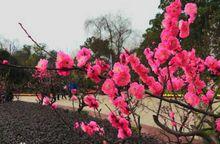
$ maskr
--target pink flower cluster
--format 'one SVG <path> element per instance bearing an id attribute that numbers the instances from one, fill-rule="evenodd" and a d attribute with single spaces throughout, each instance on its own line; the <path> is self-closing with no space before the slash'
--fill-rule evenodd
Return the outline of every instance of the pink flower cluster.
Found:
<path id="1" fill-rule="evenodd" d="M 128 90 L 130 94 L 136 97 L 136 99 L 142 99 L 144 95 L 145 90 L 144 85 L 140 84 L 136 83 L 138 82 L 134 82 L 130 84 L 130 88 Z"/>
<path id="2" fill-rule="evenodd" d="M 214 91 L 210 90 L 208 90 L 205 96 L 204 94 L 201 98 L 204 104 L 209 105 L 210 103 L 210 101 L 211 103 L 215 94 Z"/>
<path id="3" fill-rule="evenodd" d="M 108 70 L 110 66 L 109 65 L 105 63 L 105 61 L 98 59 L 97 60 L 96 58 L 95 63 L 96 64 L 92 65 L 89 63 L 88 62 L 87 67 L 86 71 L 87 69 L 87 74 L 88 78 L 89 78 L 95 82 L 95 83 L 99 83 L 101 81 L 100 76 L 100 75 Z"/>
<path id="4" fill-rule="evenodd" d="M 184 12 L 185 14 L 189 16 L 188 22 L 191 23 L 193 23 L 196 17 L 197 13 L 197 5 L 194 3 L 188 3 L 185 5 Z"/>
<path id="5" fill-rule="evenodd" d="M 8 60 L 4 60 L 3 59 L 2 64 L 6 65 L 9 64 Z"/>
<path id="6" fill-rule="evenodd" d="M 112 126 L 118 129 L 118 138 L 123 139 L 124 139 L 131 136 L 132 134 L 132 132 L 129 126 L 129 124 L 128 119 L 127 121 L 124 117 L 120 116 L 116 116 L 115 113 L 110 113 L 108 117 L 109 122 L 113 125 Z"/>
<path id="7" fill-rule="evenodd" d="M 87 124 L 83 122 L 80 124 L 77 122 L 74 124 L 74 128 L 79 128 L 81 125 L 81 129 L 84 130 L 82 131 L 88 134 L 89 136 L 93 136 L 94 134 L 94 133 L 98 132 L 100 135 L 104 135 L 104 133 L 105 133 L 103 128 L 101 128 L 95 121 L 91 121 Z"/>
<path id="8" fill-rule="evenodd" d="M 190 51 L 182 50 L 178 37 L 185 38 L 189 36 L 190 32 L 189 25 L 194 22 L 197 12 L 197 8 L 196 4 L 190 3 L 185 5 L 184 13 L 189 16 L 188 20 L 180 20 L 179 22 L 179 17 L 182 11 L 181 7 L 182 7 L 180 0 L 176 0 L 166 7 L 166 11 L 164 15 L 164 20 L 161 22 L 164 28 L 160 35 L 161 39 L 161 44 L 160 42 L 158 46 L 153 52 L 148 48 L 145 49 L 144 53 L 146 57 L 147 61 L 150 66 L 152 71 L 158 76 L 158 83 L 154 78 L 148 79 L 147 78 L 142 79 L 148 86 L 151 92 L 156 95 L 160 95 L 163 89 L 163 85 L 165 85 L 168 91 L 180 91 L 183 87 L 187 86 L 187 92 L 184 96 L 185 101 L 189 104 L 194 107 L 199 105 L 201 100 L 200 95 L 202 95 L 202 91 L 206 86 L 205 82 L 201 80 L 199 72 L 203 72 L 205 69 L 204 61 L 195 55 L 195 50 Z M 177 70 L 180 70 L 181 68 L 184 73 L 180 75 L 176 75 Z M 165 67 L 161 66 L 167 62 L 169 66 Z M 212 70 L 216 69 L 217 65 Z M 209 63 L 212 65 L 212 62 Z"/>
<path id="9" fill-rule="evenodd" d="M 131 76 L 130 75 L 130 70 L 128 66 L 126 65 L 121 64 L 121 63 L 118 62 L 114 64 L 113 71 L 113 76 L 112 78 L 116 84 L 116 85 L 121 86 L 126 86 L 130 81 Z"/>
<path id="10" fill-rule="evenodd" d="M 169 116 L 171 119 L 171 124 L 174 128 L 176 125 L 175 118 L 175 114 L 172 110 L 169 114 Z"/>
<path id="11" fill-rule="evenodd" d="M 187 103 L 194 107 L 199 105 L 200 101 L 200 98 L 194 93 L 189 92 L 187 93 L 186 93 L 184 97 Z"/>
<path id="12" fill-rule="evenodd" d="M 168 91 L 170 91 L 171 93 L 172 90 L 177 91 L 181 90 L 184 85 L 184 81 L 180 78 L 172 77 L 171 80 L 168 81 L 167 86 Z"/>
<path id="13" fill-rule="evenodd" d="M 116 88 L 113 80 L 111 79 L 106 79 L 102 86 L 102 90 L 104 93 L 105 94 L 109 95 L 111 99 L 115 98 L 116 94 L 118 93 L 118 89 Z"/>
<path id="14" fill-rule="evenodd" d="M 100 66 L 97 64 L 96 64 L 92 66 L 90 65 L 88 65 L 87 70 L 87 74 L 88 78 L 89 78 L 95 82 L 96 83 L 100 82 L 100 80 L 101 80 L 99 76 L 100 76 L 102 71 L 100 70 L 102 70 Z"/>
<path id="15" fill-rule="evenodd" d="M 69 72 L 71 71 L 67 70 L 64 69 L 69 69 L 73 68 L 74 62 L 72 58 L 68 55 L 60 51 L 60 52 L 57 53 L 56 68 L 59 69 L 63 69 L 65 70 L 58 70 L 58 74 L 62 76 L 67 76 L 71 73 Z"/>
<path id="16" fill-rule="evenodd" d="M 78 100 L 77 96 L 75 95 L 77 92 L 77 90 L 75 89 L 71 89 L 71 93 L 72 95 L 70 99 L 70 100 L 74 102 L 74 101 Z"/>
<path id="17" fill-rule="evenodd" d="M 113 100 L 113 105 L 117 108 L 118 108 L 121 113 L 125 115 L 129 115 L 130 113 L 128 106 L 128 103 L 126 101 L 126 97 L 127 95 L 123 93 L 122 94 L 121 92 L 122 96 L 120 96 Z"/>
<path id="18" fill-rule="evenodd" d="M 36 75 L 41 78 L 45 77 L 46 75 L 47 77 L 47 71 L 46 73 L 47 70 L 48 60 L 44 59 L 40 59 L 40 60 L 37 65 L 36 67 L 35 65 L 36 71 Z"/>
<path id="19" fill-rule="evenodd" d="M 212 73 L 216 75 L 220 76 L 220 60 L 215 59 L 213 56 L 208 56 L 205 60 L 205 64 Z"/>
<path id="20" fill-rule="evenodd" d="M 91 57 L 91 53 L 92 53 L 90 49 L 84 47 L 77 53 L 76 58 L 77 62 L 78 62 L 77 66 L 81 68 L 82 67 L 86 65 L 88 61 Z"/>
<path id="21" fill-rule="evenodd" d="M 86 105 L 87 105 L 91 108 L 97 109 L 99 107 L 99 103 L 98 100 L 93 96 L 95 95 L 90 94 L 86 96 L 85 96 L 83 100 Z"/>
<path id="22" fill-rule="evenodd" d="M 163 89 L 162 85 L 153 78 L 155 77 L 149 76 L 149 69 L 147 68 L 142 64 L 140 62 L 139 58 L 134 55 L 130 55 L 128 59 L 129 59 L 129 63 L 130 63 L 133 70 L 139 75 L 141 80 L 147 85 L 148 85 L 149 90 L 155 95 L 160 95 Z M 146 55 L 148 49 L 144 51 Z M 142 90 L 143 92 L 143 87 L 141 88 Z M 152 65 L 156 66 L 153 64 L 152 64 Z"/>
<path id="23" fill-rule="evenodd" d="M 154 96 L 162 96 L 164 91 L 182 93 L 184 88 L 183 97 L 186 103 L 193 107 L 197 107 L 202 104 L 205 106 L 209 105 L 213 100 L 215 93 L 213 88 L 207 87 L 206 82 L 201 79 L 201 74 L 207 69 L 213 74 L 219 76 L 220 74 L 220 61 L 211 56 L 208 57 L 204 60 L 196 56 L 195 50 L 193 49 L 189 51 L 183 50 L 180 43 L 179 38 L 183 39 L 189 37 L 190 33 L 190 26 L 195 20 L 197 13 L 197 6 L 193 3 L 187 3 L 183 11 L 182 10 L 182 5 L 180 0 L 174 0 L 166 9 L 162 23 L 163 29 L 160 36 L 161 41 L 154 50 L 147 48 L 143 51 L 149 66 L 148 69 L 135 54 L 131 54 L 126 50 L 120 56 L 119 62 L 114 63 L 113 69 L 110 71 L 110 65 L 103 60 L 97 59 L 93 62 L 90 61 L 92 52 L 90 49 L 83 47 L 77 54 L 76 59 L 78 67 L 86 71 L 88 79 L 89 78 L 97 84 L 101 82 L 101 76 L 107 76 L 101 88 L 103 93 L 107 95 L 118 112 L 119 116 L 112 112 L 109 114 L 108 119 L 113 127 L 117 128 L 118 132 L 118 138 L 124 139 L 131 136 L 132 132 L 130 127 L 130 123 L 127 118 L 132 112 L 132 104 L 145 97 L 145 89 L 149 90 Z M 70 74 L 70 71 L 65 70 L 73 67 L 74 63 L 70 56 L 62 52 L 58 52 L 57 56 L 56 67 L 59 75 L 66 76 Z M 75 123 L 73 127 L 77 128 L 81 127 L 82 130 L 91 136 L 96 132 L 104 134 L 103 128 L 100 128 L 96 122 L 92 121 L 89 123 Z M 90 94 L 83 98 L 84 103 L 91 108 L 97 109 L 99 107 L 99 103 L 95 96 Z M 36 67 L 37 71 L 41 73 L 46 73 L 48 60 L 41 59 Z M 52 103 L 51 102 L 50 98 L 46 97 L 42 100 L 44 105 L 51 105 L 52 108 L 56 108 L 56 104 Z M 170 111 L 169 116 L 171 119 L 171 125 L 176 127 L 175 117 L 175 113 Z M 71 100 L 75 101 L 78 99 L 76 95 L 76 90 L 71 90 L 72 95 Z M 217 131 L 220 131 L 220 118 L 215 121 Z M 179 19 L 182 12 L 187 16 L 187 19 Z M 134 71 L 135 76 L 138 75 L 138 77 L 131 78 L 131 71 Z M 155 42 L 152 43 L 156 46 Z"/>
<path id="24" fill-rule="evenodd" d="M 99 59 L 96 59 L 95 62 L 95 64 L 100 66 L 101 70 L 101 72 L 105 72 L 109 70 L 110 66 L 110 65 L 103 60 Z"/>
<path id="25" fill-rule="evenodd" d="M 52 109 L 57 109 L 58 106 L 56 102 L 52 103 L 50 98 L 48 97 L 44 97 L 43 100 L 43 105 L 47 105 L 51 106 Z"/>
<path id="26" fill-rule="evenodd" d="M 215 121 L 216 127 L 216 129 L 219 133 L 220 131 L 220 118 L 219 118 Z"/>

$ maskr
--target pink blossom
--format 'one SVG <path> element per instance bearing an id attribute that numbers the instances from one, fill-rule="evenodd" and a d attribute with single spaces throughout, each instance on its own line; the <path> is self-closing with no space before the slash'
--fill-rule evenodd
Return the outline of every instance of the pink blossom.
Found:
<path id="1" fill-rule="evenodd" d="M 148 85 L 152 85 L 153 82 L 154 84 L 155 80 L 153 76 L 147 76 L 145 77 L 140 77 L 143 82 Z"/>
<path id="2" fill-rule="evenodd" d="M 140 61 L 138 57 L 133 54 L 131 54 L 128 58 L 129 63 L 131 64 L 132 68 L 140 64 Z"/>
<path id="3" fill-rule="evenodd" d="M 114 97 L 117 93 L 118 92 L 117 88 L 116 88 L 114 83 L 112 79 L 106 79 L 102 86 L 102 91 L 106 94 L 112 97 Z"/>
<path id="4" fill-rule="evenodd" d="M 37 97 L 38 100 L 42 100 L 42 94 L 41 93 L 37 93 L 36 97 Z"/>
<path id="5" fill-rule="evenodd" d="M 189 60 L 188 52 L 185 50 L 184 50 L 180 52 L 173 57 L 170 62 L 171 64 L 176 66 L 180 67 L 184 66 L 188 64 Z"/>
<path id="6" fill-rule="evenodd" d="M 158 70 L 160 63 L 158 60 L 156 60 L 153 58 L 154 54 L 150 49 L 151 48 L 146 48 L 144 51 L 145 56 L 147 61 L 148 61 L 148 63 L 155 74 L 159 73 L 158 72 Z"/>
<path id="7" fill-rule="evenodd" d="M 115 74 L 114 73 L 111 69 L 108 73 L 108 76 L 111 77 Z"/>
<path id="8" fill-rule="evenodd" d="M 118 131 L 118 136 L 117 134 L 118 138 L 123 139 L 124 139 L 131 136 L 132 134 L 132 132 L 130 128 L 128 127 L 124 127 L 126 128 L 119 128 Z"/>
<path id="9" fill-rule="evenodd" d="M 178 21 L 179 20 L 175 17 L 171 17 L 169 14 L 165 13 L 164 17 L 165 17 L 163 21 L 162 22 L 163 27 L 165 28 L 169 28 L 174 25 L 177 25 Z"/>
<path id="10" fill-rule="evenodd" d="M 54 110 L 58 108 L 58 105 L 55 101 L 51 106 L 52 109 Z"/>
<path id="11" fill-rule="evenodd" d="M 205 64 L 213 74 L 215 74 L 220 75 L 220 59 L 219 61 L 212 56 L 208 56 L 205 60 Z"/>
<path id="12" fill-rule="evenodd" d="M 180 20 L 179 25 L 180 34 L 178 35 L 182 38 L 185 38 L 189 36 L 190 32 L 189 25 L 188 21 Z"/>
<path id="13" fill-rule="evenodd" d="M 173 35 L 170 29 L 163 29 L 161 33 L 160 32 L 160 37 L 162 42 L 167 41 L 170 36 L 174 36 Z M 179 29 L 178 30 L 179 32 Z"/>
<path id="14" fill-rule="evenodd" d="M 163 47 L 159 47 L 162 45 L 158 45 L 160 46 L 155 50 L 155 59 L 156 57 L 157 61 L 158 59 L 161 64 L 165 63 L 168 59 L 171 53 L 169 50 Z"/>
<path id="15" fill-rule="evenodd" d="M 123 64 L 127 65 L 129 61 L 129 59 L 128 61 L 129 55 L 127 53 L 124 53 L 120 54 L 120 63 Z"/>
<path id="16" fill-rule="evenodd" d="M 43 100 L 43 105 L 49 105 L 50 103 L 50 99 L 48 97 L 44 97 Z"/>
<path id="17" fill-rule="evenodd" d="M 87 76 L 92 80 L 97 83 L 100 82 L 101 78 L 100 80 L 99 76 L 101 73 L 101 67 L 98 65 L 91 66 L 89 65 L 87 69 Z"/>
<path id="18" fill-rule="evenodd" d="M 125 100 L 129 97 L 128 96 L 127 92 L 124 91 L 120 93 L 122 98 Z"/>
<path id="19" fill-rule="evenodd" d="M 127 102 L 126 102 L 124 97 L 120 96 L 121 97 L 117 97 L 113 102 L 114 106 L 118 108 L 119 108 L 119 109 L 123 114 L 128 115 L 129 115 L 130 112 L 129 111 Z"/>
<path id="20" fill-rule="evenodd" d="M 207 105 L 208 105 L 210 101 L 207 96 L 203 95 L 201 98 L 202 102 Z"/>
<path id="21" fill-rule="evenodd" d="M 171 126 L 175 127 L 176 126 L 176 122 L 175 121 L 171 121 Z"/>
<path id="22" fill-rule="evenodd" d="M 105 62 L 104 60 L 96 59 L 95 61 L 95 65 L 99 65 L 101 69 L 102 72 L 109 70 L 110 66 L 110 65 Z"/>
<path id="23" fill-rule="evenodd" d="M 132 132 L 130 128 L 129 129 L 129 124 L 128 119 L 127 121 L 124 117 L 120 116 L 116 116 L 116 114 L 111 112 L 108 117 L 109 122 L 113 125 L 112 126 L 118 129 L 118 138 L 119 138 L 123 139 L 131 136 Z"/>
<path id="24" fill-rule="evenodd" d="M 220 131 L 220 118 L 219 118 L 215 121 L 216 127 L 216 129 L 219 133 Z"/>
<path id="25" fill-rule="evenodd" d="M 103 127 L 99 129 L 99 135 L 102 135 L 102 137 L 105 133 L 104 128 Z"/>
<path id="26" fill-rule="evenodd" d="M 113 69 L 114 74 L 113 75 L 113 79 L 116 84 L 116 85 L 121 86 L 126 86 L 130 81 L 131 76 L 130 75 L 130 71 L 128 66 L 120 64 L 121 63 L 115 63 Z"/>
<path id="27" fill-rule="evenodd" d="M 123 117 L 119 117 L 119 128 L 121 128 L 128 127 L 129 123 L 128 120 L 127 120 Z"/>
<path id="28" fill-rule="evenodd" d="M 115 113 L 111 112 L 110 114 L 109 112 L 108 119 L 109 121 L 113 127 L 118 128 L 119 124 L 119 119 L 116 115 Z"/>
<path id="29" fill-rule="evenodd" d="M 158 82 L 153 82 L 150 86 L 149 84 L 149 89 L 152 93 L 153 94 L 157 96 L 158 96 L 162 93 L 163 89 L 163 86 Z"/>
<path id="30" fill-rule="evenodd" d="M 85 104 L 89 106 L 91 108 L 97 109 L 99 106 L 99 104 L 97 100 L 94 96 L 95 95 L 90 94 L 86 96 L 85 96 L 83 100 Z"/>
<path id="31" fill-rule="evenodd" d="M 79 67 L 83 67 L 91 57 L 91 55 L 92 51 L 89 49 L 84 47 L 77 53 L 76 58 L 77 62 L 78 62 L 77 66 Z"/>
<path id="32" fill-rule="evenodd" d="M 205 96 L 204 94 L 201 98 L 204 104 L 208 105 L 212 100 L 214 96 L 215 92 L 214 94 L 214 91 L 210 90 L 208 90 Z"/>
<path id="33" fill-rule="evenodd" d="M 128 90 L 130 94 L 134 96 L 138 99 L 142 99 L 144 94 L 145 89 L 144 86 L 145 85 L 139 84 L 136 82 L 134 82 L 130 84 L 130 86 L 129 90 Z"/>
<path id="34" fill-rule="evenodd" d="M 75 122 L 74 124 L 74 128 L 77 129 L 81 126 L 80 125 L 79 122 Z"/>
<path id="35" fill-rule="evenodd" d="M 184 82 L 182 79 L 174 77 L 172 77 L 170 82 L 170 80 L 168 80 L 167 89 L 170 91 L 172 91 L 172 88 L 174 91 L 178 91 L 181 90 L 182 86 L 183 88 Z M 172 80 L 172 84 L 171 82 Z"/>
<path id="36" fill-rule="evenodd" d="M 47 67 L 48 61 L 45 59 L 40 59 L 40 60 L 37 65 L 36 67 L 37 71 L 39 71 L 41 73 L 45 73 L 47 69 Z"/>
<path id="37" fill-rule="evenodd" d="M 76 94 L 77 93 L 77 89 L 71 89 L 71 94 Z"/>
<path id="38" fill-rule="evenodd" d="M 171 16 L 172 17 L 179 17 L 179 15 L 180 15 L 182 10 L 181 9 L 181 4 L 180 0 L 175 0 L 175 1 L 170 4 L 170 5 L 166 7 L 166 10 L 167 14 Z"/>
<path id="39" fill-rule="evenodd" d="M 210 100 L 214 97 L 215 93 L 213 90 L 208 90 L 206 94 L 206 95 Z"/>
<path id="40" fill-rule="evenodd" d="M 89 124 L 85 124 L 83 121 L 81 124 L 81 129 L 85 132 L 90 136 L 92 136 L 95 132 L 99 132 L 99 134 L 103 135 L 104 133 L 104 129 L 99 126 L 95 121 L 90 121 L 90 123 Z"/>
<path id="41" fill-rule="evenodd" d="M 188 21 L 190 22 L 188 23 L 193 23 L 196 17 L 197 11 L 197 5 L 194 3 L 187 3 L 185 6 L 184 10 L 185 14 L 189 15 L 190 17 Z"/>
<path id="42" fill-rule="evenodd" d="M 81 128 L 83 131 L 84 132 L 88 134 L 90 136 L 92 136 L 94 134 L 94 130 L 88 125 L 86 125 L 86 124 L 82 122 L 81 124 Z"/>
<path id="43" fill-rule="evenodd" d="M 73 67 L 74 63 L 72 58 L 68 55 L 60 51 L 60 52 L 57 53 L 56 68 L 59 69 L 65 69 L 65 68 L 69 69 Z M 68 76 L 70 73 L 70 71 L 66 70 L 58 70 L 58 74 L 62 76 Z"/>
<path id="44" fill-rule="evenodd" d="M 121 64 L 121 63 L 118 62 L 114 64 L 113 71 L 115 73 L 119 73 L 125 71 L 125 72 L 129 72 L 129 67 L 126 65 Z"/>
<path id="45" fill-rule="evenodd" d="M 68 88 L 66 85 L 62 88 L 65 90 L 69 89 Z"/>
<path id="46" fill-rule="evenodd" d="M 90 123 L 88 124 L 94 131 L 98 131 L 99 129 L 99 128 L 98 124 L 94 121 L 90 121 Z"/>
<path id="47" fill-rule="evenodd" d="M 198 75 L 197 75 L 194 81 L 193 82 L 196 88 L 196 92 L 199 93 L 201 93 L 203 88 L 207 87 L 206 86 L 206 84 L 203 80 L 202 81 Z"/>
<path id="48" fill-rule="evenodd" d="M 71 100 L 71 101 L 75 101 L 78 100 L 78 99 L 76 95 L 72 95 Z"/>
<path id="49" fill-rule="evenodd" d="M 3 60 L 2 64 L 6 65 L 9 64 L 8 60 Z"/>
<path id="50" fill-rule="evenodd" d="M 200 102 L 200 98 L 195 94 L 193 93 L 187 92 L 184 97 L 185 101 L 193 107 L 198 106 Z"/>
<path id="51" fill-rule="evenodd" d="M 118 138 L 119 138 L 123 139 L 131 136 L 132 132 L 130 128 L 129 129 L 129 124 L 128 119 L 127 121 L 124 117 L 120 117 L 119 119 L 118 132 Z"/>
<path id="52" fill-rule="evenodd" d="M 149 69 L 144 66 L 146 65 L 140 64 L 138 65 L 136 65 L 133 69 L 139 76 L 143 76 L 146 75 L 144 76 L 148 75 L 149 71 Z"/>
<path id="53" fill-rule="evenodd" d="M 152 60 L 154 54 L 151 50 L 150 48 L 146 48 L 144 51 L 144 54 L 147 60 L 151 60 L 150 59 Z"/>
<path id="54" fill-rule="evenodd" d="M 174 119 L 175 114 L 172 110 L 169 114 L 169 117 L 172 119 Z"/>
<path id="55" fill-rule="evenodd" d="M 166 44 L 167 44 L 167 48 L 170 50 L 176 51 L 180 51 L 181 50 L 181 46 L 179 41 L 176 37 L 170 36 L 167 41 Z"/>
<path id="56" fill-rule="evenodd" d="M 176 126 L 176 122 L 174 120 L 175 114 L 172 110 L 169 114 L 169 116 L 172 120 L 171 121 L 171 126 L 175 127 Z"/>

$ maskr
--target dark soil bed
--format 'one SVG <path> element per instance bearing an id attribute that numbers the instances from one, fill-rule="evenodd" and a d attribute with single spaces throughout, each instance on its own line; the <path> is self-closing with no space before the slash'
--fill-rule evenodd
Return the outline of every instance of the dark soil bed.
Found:
<path id="1" fill-rule="evenodd" d="M 81 144 L 98 144 L 103 142 L 103 138 L 97 135 L 90 137 L 86 134 L 81 131 L 72 129 L 70 131 L 63 122 L 57 115 L 53 110 L 48 107 L 37 104 L 17 101 L 10 103 L 0 104 L 0 144 Z M 111 143 L 123 143 L 136 144 L 139 139 L 136 135 L 124 142 L 118 141 L 117 136 L 117 130 L 111 127 L 110 123 L 106 120 L 102 120 L 86 115 L 88 114 L 79 115 L 78 113 L 62 109 L 58 109 L 57 112 L 72 126 L 74 121 L 81 121 L 88 122 L 92 120 L 96 121 L 100 126 L 104 127 L 105 132 L 105 136 L 107 136 Z M 147 136 L 144 136 L 143 141 L 138 143 L 151 144 L 160 144 L 162 143 L 155 138 Z"/>

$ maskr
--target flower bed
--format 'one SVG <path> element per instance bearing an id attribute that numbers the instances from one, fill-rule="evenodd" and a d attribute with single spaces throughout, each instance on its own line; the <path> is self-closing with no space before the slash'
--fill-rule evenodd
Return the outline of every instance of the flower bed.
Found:
<path id="1" fill-rule="evenodd" d="M 17 101 L 12 103 L 7 103 L 0 105 L 0 143 L 29 143 L 27 144 L 34 143 L 43 143 L 41 144 L 50 143 L 81 143 L 85 144 L 94 143 L 103 143 L 104 138 L 96 134 L 92 137 L 90 137 L 85 133 L 78 129 L 74 129 L 73 126 L 74 121 L 84 121 L 82 122 L 96 121 L 100 126 L 104 128 L 106 132 L 104 137 L 107 137 L 108 141 L 111 140 L 111 143 L 122 143 L 122 141 L 117 139 L 117 130 L 112 127 L 110 123 L 106 120 L 102 120 L 89 116 L 85 113 L 81 115 L 77 113 L 73 113 L 70 111 L 59 109 L 55 112 L 48 107 L 36 104 Z M 155 138 L 147 136 L 144 136 L 142 143 L 151 144 L 159 144 L 163 142 L 161 142 Z M 63 124 L 61 119 L 58 117 L 56 112 L 60 115 L 70 124 L 71 130 L 70 130 Z M 124 139 L 125 143 L 133 143 L 139 139 L 138 137 L 134 135 L 130 138 L 125 140 Z"/>

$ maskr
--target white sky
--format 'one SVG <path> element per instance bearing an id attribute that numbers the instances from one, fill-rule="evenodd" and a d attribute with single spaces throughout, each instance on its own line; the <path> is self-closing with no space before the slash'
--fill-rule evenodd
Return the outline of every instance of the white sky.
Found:
<path id="1" fill-rule="evenodd" d="M 159 4 L 159 0 L 0 0 L 0 36 L 12 40 L 16 39 L 22 44 L 33 44 L 26 36 L 19 26 L 17 22 L 21 22 L 28 30 L 35 39 L 40 43 L 46 43 L 49 49 L 63 50 L 67 52 L 71 53 L 77 49 L 81 46 L 89 35 L 84 31 L 84 23 L 86 19 L 99 16 L 103 14 L 120 12 L 130 18 L 133 28 L 139 30 L 143 34 L 148 25 L 150 19 L 154 18 L 156 13 L 160 11 L 157 8 Z"/>

